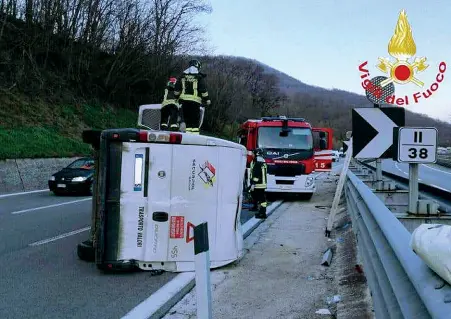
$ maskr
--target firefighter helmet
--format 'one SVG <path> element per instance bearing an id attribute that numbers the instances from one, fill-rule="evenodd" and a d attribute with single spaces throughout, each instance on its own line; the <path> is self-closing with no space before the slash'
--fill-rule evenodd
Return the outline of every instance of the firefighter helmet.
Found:
<path id="1" fill-rule="evenodd" d="M 174 77 L 170 77 L 168 82 L 167 85 L 168 87 L 175 88 L 175 86 L 177 79 Z"/>
<path id="2" fill-rule="evenodd" d="M 201 68 L 201 62 L 199 60 L 195 59 L 191 60 L 189 63 L 189 67 L 193 66 L 200 70 Z"/>

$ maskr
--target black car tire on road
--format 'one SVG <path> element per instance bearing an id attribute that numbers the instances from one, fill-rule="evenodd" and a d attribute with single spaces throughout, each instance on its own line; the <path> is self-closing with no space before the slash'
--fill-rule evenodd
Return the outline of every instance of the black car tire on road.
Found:
<path id="1" fill-rule="evenodd" d="M 92 240 L 88 240 L 78 244 L 77 249 L 77 254 L 80 259 L 89 262 L 94 262 L 95 260 L 95 250 L 93 246 Z"/>
<path id="2" fill-rule="evenodd" d="M 88 196 L 92 196 L 93 194 L 94 181 L 92 181 L 89 188 L 88 192 Z"/>

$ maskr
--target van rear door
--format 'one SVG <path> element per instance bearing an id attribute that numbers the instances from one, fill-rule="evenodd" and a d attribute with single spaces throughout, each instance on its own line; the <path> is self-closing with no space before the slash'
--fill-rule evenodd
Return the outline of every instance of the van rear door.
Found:
<path id="1" fill-rule="evenodd" d="M 314 141 L 314 151 L 315 171 L 324 172 L 331 171 L 332 167 L 332 160 L 333 138 L 333 129 L 329 128 L 312 128 L 312 130 Z M 321 149 L 321 139 L 325 139 L 325 148 Z"/>

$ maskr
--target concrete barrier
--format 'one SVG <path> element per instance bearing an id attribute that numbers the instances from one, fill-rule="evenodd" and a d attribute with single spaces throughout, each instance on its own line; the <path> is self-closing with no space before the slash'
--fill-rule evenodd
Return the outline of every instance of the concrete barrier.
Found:
<path id="1" fill-rule="evenodd" d="M 24 191 L 30 191 L 44 189 L 48 188 L 48 180 L 50 176 L 63 168 L 79 157 L 73 158 L 58 158 L 36 159 L 10 159 L 0 161 L 0 194 L 14 193 Z"/>

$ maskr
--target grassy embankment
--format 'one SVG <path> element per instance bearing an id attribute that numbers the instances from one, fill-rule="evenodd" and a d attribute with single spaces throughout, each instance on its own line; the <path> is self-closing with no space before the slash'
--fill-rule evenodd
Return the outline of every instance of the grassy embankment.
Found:
<path id="1" fill-rule="evenodd" d="M 99 129 L 129 127 L 136 127 L 138 116 L 138 106 L 135 111 L 124 109 L 120 109 L 94 103 L 88 103 L 54 105 L 39 100 L 31 102 L 27 97 L 10 94 L 6 94 L 0 97 L 0 160 L 19 158 L 41 158 L 82 156 L 91 154 L 91 148 L 88 144 L 84 144 L 81 138 L 82 131 L 86 129 Z M 206 132 L 202 134 L 229 139 L 234 135 L 231 127 L 227 127 L 227 132 L 218 135 Z"/>
<path id="2" fill-rule="evenodd" d="M 84 129 L 102 129 L 110 127 L 136 127 L 138 112 L 124 109 L 119 109 L 93 104 L 72 104 L 54 105 L 39 100 L 33 101 L 25 97 L 14 94 L 9 94 L 1 96 L 0 105 L 0 159 L 15 158 L 39 158 L 62 157 L 83 156 L 91 153 L 90 146 L 82 142 L 81 134 Z"/>

